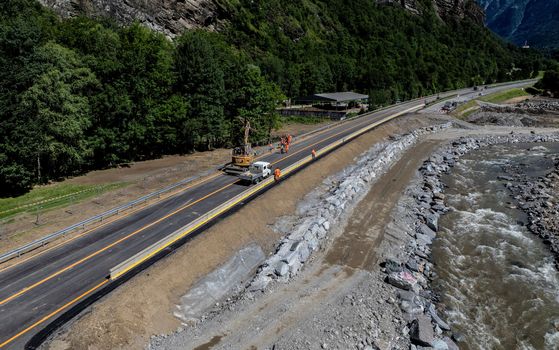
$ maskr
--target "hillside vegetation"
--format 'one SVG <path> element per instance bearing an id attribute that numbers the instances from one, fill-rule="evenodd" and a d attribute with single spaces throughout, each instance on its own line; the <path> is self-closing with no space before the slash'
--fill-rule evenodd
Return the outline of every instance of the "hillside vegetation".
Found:
<path id="1" fill-rule="evenodd" d="M 551 51 L 559 49 L 559 0 L 477 0 L 487 12 L 487 26 L 504 38 L 518 45 L 523 45 L 526 43 L 531 46 Z"/>
<path id="2" fill-rule="evenodd" d="M 230 0 L 222 5 L 229 10 L 229 23 L 222 32 L 188 31 L 174 42 L 137 24 L 127 27 L 118 26 L 111 21 L 80 18 L 61 20 L 33 0 L 12 0 L 0 7 L 0 63 L 3 68 L 0 73 L 0 196 L 20 194 L 35 184 L 125 162 L 238 144 L 242 120 L 249 119 L 253 127 L 252 141 L 265 140 L 279 122 L 273 110 L 284 98 L 336 90 L 354 90 L 369 94 L 374 106 L 470 85 L 530 77 L 546 63 L 535 54 L 504 45 L 485 29 L 466 20 L 443 22 L 437 17 L 428 0 L 419 1 L 425 10 L 420 17 L 398 7 L 380 6 L 369 0 L 344 1 L 338 0 L 268 1 Z"/>

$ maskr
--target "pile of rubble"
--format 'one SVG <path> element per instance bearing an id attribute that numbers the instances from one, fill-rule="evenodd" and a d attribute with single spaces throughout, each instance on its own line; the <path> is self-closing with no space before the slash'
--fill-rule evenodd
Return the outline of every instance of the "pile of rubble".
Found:
<path id="1" fill-rule="evenodd" d="M 533 233 L 539 236 L 550 248 L 555 257 L 556 264 L 559 268 L 559 197 L 557 197 L 557 189 L 559 189 L 559 156 L 556 156 L 553 160 L 555 164 L 555 169 L 544 176 L 536 178 L 527 175 L 525 170 L 519 165 L 505 165 L 504 170 L 511 176 L 501 178 L 506 181 L 505 185 L 515 200 L 518 207 L 524 211 L 527 215 L 528 221 L 527 227 Z"/>
<path id="2" fill-rule="evenodd" d="M 416 130 L 393 141 L 372 149 L 360 158 L 357 164 L 347 170 L 339 176 L 339 180 L 322 197 L 306 210 L 305 216 L 301 218 L 290 234 L 281 241 L 276 251 L 260 268 L 256 276 L 248 288 L 249 292 L 261 291 L 265 290 L 269 283 L 274 280 L 286 282 L 291 277 L 297 274 L 302 267 L 309 259 L 314 251 L 318 250 L 326 240 L 333 227 L 340 226 L 345 213 L 351 212 L 350 208 L 357 204 L 376 180 L 396 161 L 400 158 L 404 151 L 416 143 L 419 136 L 450 127 L 450 123 Z"/>
<path id="3" fill-rule="evenodd" d="M 540 113 L 538 114 L 544 113 L 547 111 L 552 111 L 559 112 L 559 101 L 555 100 L 550 100 L 536 101 L 528 100 L 517 104 L 516 107 L 517 108 L 528 111 L 531 113 Z"/>

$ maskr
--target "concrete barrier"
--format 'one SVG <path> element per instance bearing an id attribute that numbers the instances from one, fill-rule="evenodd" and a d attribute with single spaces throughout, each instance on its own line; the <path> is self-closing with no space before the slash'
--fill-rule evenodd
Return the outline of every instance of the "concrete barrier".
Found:
<path id="1" fill-rule="evenodd" d="M 144 262 L 148 260 L 166 248 L 192 233 L 218 216 L 225 213 L 244 200 L 248 198 L 274 183 L 274 179 L 270 177 L 220 205 L 187 225 L 177 230 L 166 237 L 121 263 L 110 269 L 109 274 L 109 278 L 113 280 L 117 279 Z M 416 111 L 423 107 L 425 104 L 420 104 L 413 107 L 386 117 L 363 128 L 323 148 L 317 150 L 317 157 L 325 154 L 345 143 L 380 125 L 409 112 Z M 311 154 L 282 170 L 282 177 L 295 171 L 313 160 Z"/>

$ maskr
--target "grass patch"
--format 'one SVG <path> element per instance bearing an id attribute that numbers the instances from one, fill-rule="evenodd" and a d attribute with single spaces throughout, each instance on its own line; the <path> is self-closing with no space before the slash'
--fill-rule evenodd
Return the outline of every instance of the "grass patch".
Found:
<path id="1" fill-rule="evenodd" d="M 532 95 L 523 89 L 517 88 L 514 89 L 498 92 L 484 96 L 481 96 L 475 99 L 469 101 L 458 106 L 451 114 L 455 117 L 460 119 L 464 119 L 474 113 L 479 109 L 476 101 L 481 101 L 485 102 L 498 104 L 504 102 L 513 98 L 524 96 L 528 96 Z"/>
<path id="2" fill-rule="evenodd" d="M 40 186 L 35 188 L 28 193 L 18 197 L 0 199 L 0 219 L 8 218 L 20 213 L 27 212 L 35 212 L 38 210 L 42 212 L 56 208 L 67 206 L 97 195 L 107 191 L 112 190 L 126 186 L 128 183 L 118 183 L 102 185 L 87 185 L 67 184 L 61 183 L 48 186 Z"/>
<path id="3" fill-rule="evenodd" d="M 462 116 L 463 113 L 468 110 L 477 106 L 476 100 L 471 100 L 467 102 L 459 105 L 451 114 L 455 116 Z"/>
<path id="4" fill-rule="evenodd" d="M 499 92 L 485 96 L 479 98 L 479 100 L 486 102 L 493 103 L 500 103 L 509 100 L 513 98 L 531 95 L 524 90 L 526 89 L 522 89 L 518 88 L 517 89 L 513 89 L 501 92 Z"/>

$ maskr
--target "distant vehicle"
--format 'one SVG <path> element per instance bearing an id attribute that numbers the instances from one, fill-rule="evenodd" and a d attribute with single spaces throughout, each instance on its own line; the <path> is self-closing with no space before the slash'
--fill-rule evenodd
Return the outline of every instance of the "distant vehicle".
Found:
<path id="1" fill-rule="evenodd" d="M 442 111 L 447 112 L 453 111 L 457 107 L 458 103 L 454 101 L 447 101 L 443 106 L 441 109 Z"/>
<path id="2" fill-rule="evenodd" d="M 248 170 L 244 172 L 239 175 L 239 179 L 243 181 L 248 183 L 255 184 L 261 181 L 270 176 L 272 172 L 271 168 L 271 164 L 268 162 L 258 161 L 250 165 Z"/>

